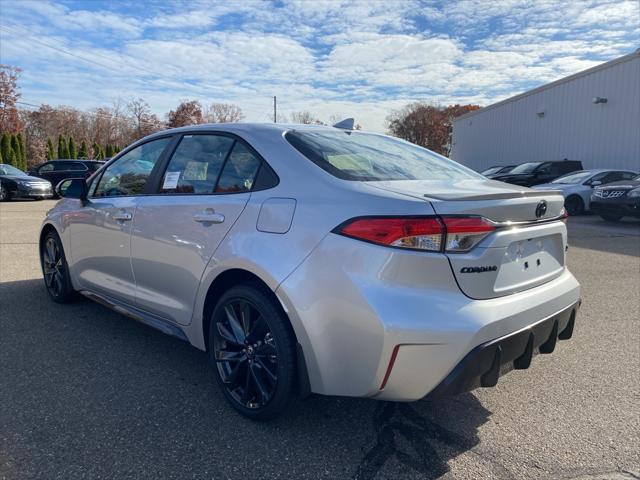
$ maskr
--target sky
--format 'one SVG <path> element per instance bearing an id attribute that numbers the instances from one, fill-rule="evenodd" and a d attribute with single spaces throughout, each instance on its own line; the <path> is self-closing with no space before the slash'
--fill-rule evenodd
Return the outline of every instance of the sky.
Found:
<path id="1" fill-rule="evenodd" d="M 234 103 L 242 108 L 248 121 L 272 121 L 273 95 L 277 96 L 279 113 L 309 110 L 325 122 L 331 118 L 352 116 L 367 130 L 384 131 L 388 114 L 415 100 L 444 105 L 459 103 L 488 104 L 632 52 L 640 46 L 640 0 L 579 0 L 501 0 L 421 1 L 415 0 L 357 1 L 330 0 L 120 1 L 80 0 L 72 1 L 0 0 L 0 63 L 23 68 L 20 84 L 24 103 L 66 105 L 86 110 L 141 96 L 162 116 L 182 100 L 198 99 L 203 105 L 215 102 Z"/>

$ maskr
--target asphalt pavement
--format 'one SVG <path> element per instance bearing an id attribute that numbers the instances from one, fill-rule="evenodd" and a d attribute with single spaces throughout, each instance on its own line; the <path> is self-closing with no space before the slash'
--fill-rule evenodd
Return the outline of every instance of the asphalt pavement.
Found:
<path id="1" fill-rule="evenodd" d="M 41 220 L 54 201 L 26 202 L 0 203 L 0 479 L 268 479 L 272 478 L 443 479 L 621 479 L 640 478 L 640 221 L 611 225 L 593 216 L 570 218 L 569 266 L 583 286 L 583 304 L 572 341 L 560 342 L 552 355 L 537 356 L 528 370 L 508 373 L 493 389 L 483 389 L 446 400 L 396 404 L 369 400 L 315 396 L 298 403 L 285 418 L 269 423 L 254 423 L 235 414 L 217 388 L 204 353 L 85 299 L 67 306 L 51 303 L 42 283 L 37 254 L 37 237 Z"/>

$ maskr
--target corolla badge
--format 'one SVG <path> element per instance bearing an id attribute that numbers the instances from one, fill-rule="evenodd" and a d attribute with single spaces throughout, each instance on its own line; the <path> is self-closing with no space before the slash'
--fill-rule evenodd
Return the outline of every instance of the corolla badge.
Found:
<path id="1" fill-rule="evenodd" d="M 537 218 L 541 218 L 542 217 L 546 214 L 547 210 L 547 203 L 545 200 L 541 200 L 536 207 L 535 214 Z"/>
<path id="2" fill-rule="evenodd" d="M 497 271 L 498 267 L 494 265 L 489 266 L 466 267 L 461 268 L 460 273 L 480 273 Z"/>

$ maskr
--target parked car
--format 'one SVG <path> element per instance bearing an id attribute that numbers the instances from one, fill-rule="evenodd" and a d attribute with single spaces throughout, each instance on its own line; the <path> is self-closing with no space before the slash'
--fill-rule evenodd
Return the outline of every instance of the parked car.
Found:
<path id="1" fill-rule="evenodd" d="M 64 179 L 74 177 L 83 177 L 87 178 L 100 168 L 105 162 L 90 160 L 60 159 L 58 160 L 52 160 L 33 168 L 29 173 L 32 176 L 43 178 L 51 182 L 54 187 Z"/>
<path id="2" fill-rule="evenodd" d="M 640 176 L 637 176 L 630 180 L 625 180 L 607 184 L 595 188 L 591 197 L 591 210 L 607 221 L 617 222 L 624 217 L 631 217 L 640 218 Z"/>
<path id="3" fill-rule="evenodd" d="M 53 193 L 52 186 L 50 182 L 34 177 L 28 175 L 24 172 L 13 166 L 5 164 L 0 164 L 0 201 L 9 201 L 15 198 L 23 198 L 42 199 L 52 197 Z"/>
<path id="4" fill-rule="evenodd" d="M 623 170 L 592 169 L 573 172 L 556 179 L 549 183 L 537 185 L 532 188 L 542 190 L 557 190 L 561 191 L 565 199 L 565 208 L 570 215 L 579 215 L 590 209 L 590 199 L 594 188 L 599 185 L 614 182 L 620 180 L 630 180 L 637 176 L 637 173 Z"/>
<path id="5" fill-rule="evenodd" d="M 494 166 L 487 169 L 481 172 L 481 174 L 490 178 L 491 178 L 492 175 L 496 175 L 506 173 L 512 170 L 515 166 L 516 165 L 510 165 L 508 166 Z"/>
<path id="6" fill-rule="evenodd" d="M 215 124 L 184 127 L 153 134 L 126 148 L 90 179 L 68 179 L 57 187 L 63 198 L 45 217 L 39 240 L 43 276 L 48 293 L 55 302 L 71 301 L 76 291 L 208 352 L 217 382 L 233 407 L 250 418 L 263 419 L 282 414 L 293 399 L 311 393 L 406 401 L 439 397 L 497 384 L 502 367 L 528 368 L 534 352 L 552 353 L 558 340 L 570 339 L 580 301 L 580 285 L 566 267 L 567 232 L 561 194 L 529 190 L 494 181 L 433 152 L 392 137 L 322 126 L 267 124 Z"/>
<path id="7" fill-rule="evenodd" d="M 515 167 L 506 174 L 492 175 L 492 179 L 523 186 L 531 186 L 539 184 L 547 183 L 565 174 L 583 169 L 581 161 L 565 160 L 562 161 L 538 162 L 530 162 L 519 165 Z"/>

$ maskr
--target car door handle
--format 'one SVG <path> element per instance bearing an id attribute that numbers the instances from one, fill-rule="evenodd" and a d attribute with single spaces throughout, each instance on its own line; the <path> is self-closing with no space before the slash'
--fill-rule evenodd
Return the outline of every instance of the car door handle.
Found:
<path id="1" fill-rule="evenodd" d="M 114 219 L 120 221 L 128 221 L 132 220 L 132 214 L 130 213 L 125 212 L 121 212 L 119 213 L 115 213 L 113 216 Z"/>
<path id="2" fill-rule="evenodd" d="M 216 213 L 212 210 L 207 209 L 203 212 L 194 215 L 193 217 L 194 221 L 201 223 L 214 223 L 218 224 L 223 223 L 225 219 L 224 215 L 220 214 L 221 213 Z"/>

